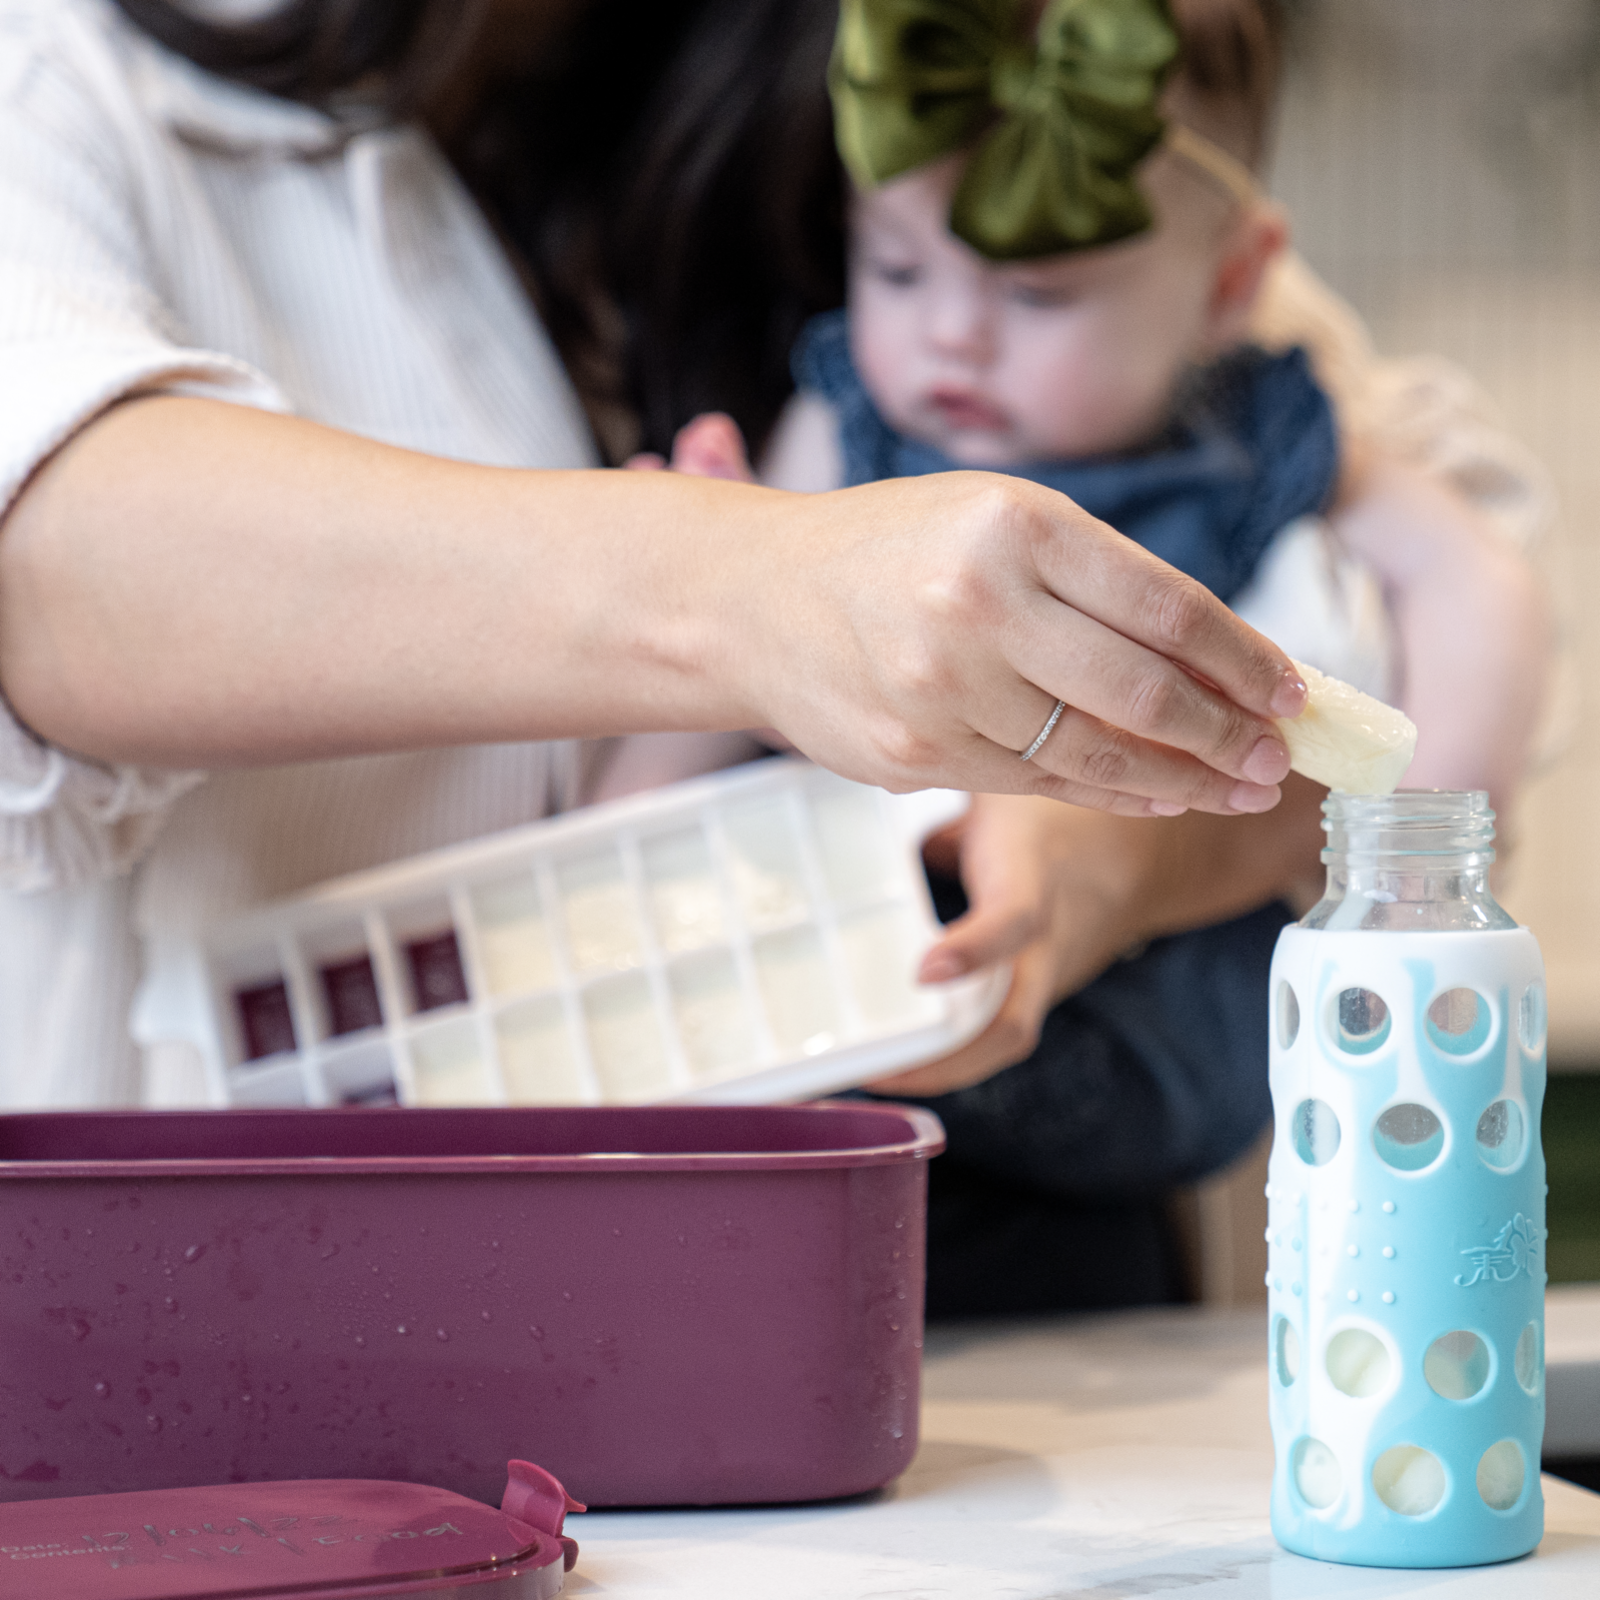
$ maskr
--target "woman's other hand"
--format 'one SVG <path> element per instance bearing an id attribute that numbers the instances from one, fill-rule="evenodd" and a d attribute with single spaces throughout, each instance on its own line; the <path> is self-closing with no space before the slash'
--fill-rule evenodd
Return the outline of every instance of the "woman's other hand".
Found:
<path id="1" fill-rule="evenodd" d="M 1133 942 L 1137 917 L 1135 889 L 1124 855 L 1079 848 L 1079 819 L 1098 815 L 1036 797 L 977 795 L 967 815 L 928 839 L 924 853 L 932 870 L 962 879 L 970 908 L 924 956 L 917 977 L 924 983 L 944 982 L 1010 960 L 1011 983 L 996 1015 L 975 1039 L 945 1058 L 873 1084 L 874 1092 L 918 1096 L 938 1095 L 973 1084 L 1027 1057 L 1036 1048 L 1045 1016 L 1058 1001 L 1093 979 Z"/>
<path id="2" fill-rule="evenodd" d="M 932 870 L 960 876 L 970 907 L 925 954 L 918 976 L 921 982 L 944 982 L 1010 959 L 1013 979 L 997 1014 L 977 1037 L 947 1057 L 872 1084 L 875 1092 L 924 1098 L 969 1086 L 1033 1054 L 1049 1009 L 1096 978 L 1121 955 L 1146 941 L 1229 919 L 1277 898 L 1310 899 L 1315 896 L 1321 787 L 1295 776 L 1286 784 L 1284 804 L 1262 816 L 1226 819 L 1198 814 L 1142 822 L 1025 797 L 978 795 L 966 816 L 930 838 L 924 850 Z"/>

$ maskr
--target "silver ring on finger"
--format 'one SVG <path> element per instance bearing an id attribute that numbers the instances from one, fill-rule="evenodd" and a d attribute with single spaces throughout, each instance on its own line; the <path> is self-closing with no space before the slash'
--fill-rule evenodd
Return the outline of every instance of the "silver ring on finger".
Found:
<path id="1" fill-rule="evenodd" d="M 1062 699 L 1058 699 L 1048 719 L 1039 733 L 1026 750 L 1020 753 L 1020 761 L 1027 762 L 1033 759 L 1042 748 L 1057 724 L 1066 708 L 1066 702 Z"/>

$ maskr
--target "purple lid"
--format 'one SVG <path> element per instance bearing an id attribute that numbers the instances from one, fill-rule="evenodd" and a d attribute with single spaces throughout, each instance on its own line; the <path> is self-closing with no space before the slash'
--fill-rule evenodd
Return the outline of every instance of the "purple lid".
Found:
<path id="1" fill-rule="evenodd" d="M 0 1504 L 0 1600 L 203 1600 L 239 1600 L 275 1596 L 328 1600 L 387 1595 L 444 1596 L 471 1585 L 499 1585 L 492 1600 L 547 1600 L 559 1592 L 578 1548 L 560 1532 L 566 1511 L 581 1509 L 549 1474 L 526 1462 L 511 1462 L 506 1494 L 498 1510 L 446 1490 L 404 1482 L 323 1479 L 209 1486 Z"/>

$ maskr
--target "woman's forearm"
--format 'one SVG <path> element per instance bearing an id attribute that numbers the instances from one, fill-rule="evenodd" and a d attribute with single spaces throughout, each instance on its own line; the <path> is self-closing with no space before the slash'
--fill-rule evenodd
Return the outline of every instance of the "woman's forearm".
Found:
<path id="1" fill-rule="evenodd" d="M 0 678 L 12 707 L 43 737 L 92 758 L 184 766 L 281 760 L 443 744 L 660 730 L 772 726 L 837 771 L 900 789 L 940 783 L 981 791 L 1028 792 L 1144 814 L 1156 807 L 1258 812 L 1276 802 L 1288 754 L 1267 717 L 1297 712 L 1305 694 L 1286 658 L 1198 587 L 1053 493 L 1017 479 L 965 472 L 810 495 L 678 474 L 520 471 L 446 462 L 301 421 L 210 401 L 155 396 L 114 407 L 42 467 L 0 528 Z M 1059 697 L 1069 708 L 1033 762 L 1017 761 Z"/>
<path id="2" fill-rule="evenodd" d="M 51 740 L 98 758 L 193 766 L 655 727 L 737 725 L 749 715 L 716 668 L 716 643 L 677 610 L 669 526 L 620 541 L 617 529 L 638 523 L 637 481 L 625 474 L 567 473 L 528 473 L 468 466 L 380 445 L 294 419 L 203 400 L 157 398 L 121 405 L 79 436 L 42 470 L 6 523 L 0 543 L 0 680 L 18 714 Z M 682 480 L 672 510 L 688 518 L 699 483 Z"/>

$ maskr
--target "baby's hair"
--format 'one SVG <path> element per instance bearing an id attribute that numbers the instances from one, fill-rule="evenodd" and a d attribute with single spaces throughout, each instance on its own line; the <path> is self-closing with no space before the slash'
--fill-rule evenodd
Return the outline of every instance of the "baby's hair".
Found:
<path id="1" fill-rule="evenodd" d="M 1180 56 L 1162 96 L 1163 113 L 1205 136 L 1258 174 L 1264 166 L 1269 147 L 1281 68 L 1283 20 L 1279 0 L 1169 0 L 1180 38 Z"/>

